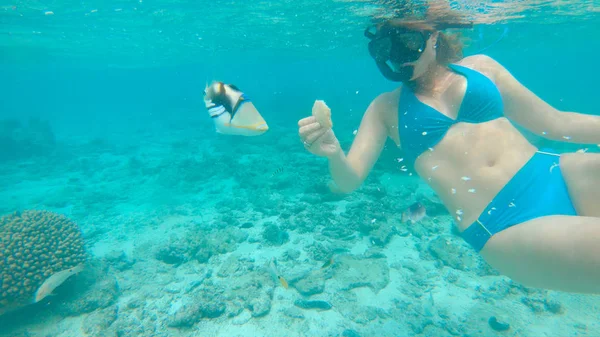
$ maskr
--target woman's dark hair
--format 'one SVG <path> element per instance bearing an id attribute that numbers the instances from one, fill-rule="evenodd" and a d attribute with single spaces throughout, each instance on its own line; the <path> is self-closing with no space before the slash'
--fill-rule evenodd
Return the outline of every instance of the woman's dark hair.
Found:
<path id="1" fill-rule="evenodd" d="M 440 31 L 438 36 L 437 49 L 436 59 L 439 64 L 447 65 L 447 64 L 459 61 L 463 58 L 463 49 L 464 45 L 460 39 L 460 33 L 449 33 Z"/>

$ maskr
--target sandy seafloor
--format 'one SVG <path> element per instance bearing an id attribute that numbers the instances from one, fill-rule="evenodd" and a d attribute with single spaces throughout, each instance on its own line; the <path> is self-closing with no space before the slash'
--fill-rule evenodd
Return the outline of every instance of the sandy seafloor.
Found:
<path id="1" fill-rule="evenodd" d="M 96 138 L 57 135 L 58 142 L 51 154 L 4 162 L 0 167 L 0 210 L 4 214 L 21 209 L 44 209 L 66 214 L 81 226 L 90 257 L 85 271 L 68 280 L 49 299 L 0 318 L 0 336 L 600 336 L 600 296 L 567 294 L 524 287 L 496 273 L 453 232 L 450 217 L 430 190 L 415 177 L 406 176 L 389 151 L 362 187 L 351 195 L 337 196 L 327 191 L 327 162 L 306 153 L 299 142 L 294 129 L 269 131 L 269 137 L 236 139 L 199 132 L 191 122 L 173 129 L 147 128 Z M 429 215 L 417 224 L 401 224 L 400 213 L 415 201 L 423 202 Z M 275 257 L 280 273 L 290 285 L 286 290 L 266 266 Z M 497 332 L 487 323 L 491 315 L 511 325 L 509 331 Z M 334 265 L 320 268 L 332 256 Z"/>

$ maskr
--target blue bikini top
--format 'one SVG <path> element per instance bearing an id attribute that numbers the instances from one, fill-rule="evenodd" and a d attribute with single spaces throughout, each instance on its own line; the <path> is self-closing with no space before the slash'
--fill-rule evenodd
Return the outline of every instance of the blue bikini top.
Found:
<path id="1" fill-rule="evenodd" d="M 503 102 L 499 91 L 493 82 L 484 75 L 474 70 L 459 65 L 449 64 L 450 69 L 466 78 L 467 86 L 464 97 L 455 120 L 441 113 L 435 109 L 421 102 L 409 87 L 403 86 L 400 97 L 398 112 L 401 145 L 408 163 L 414 164 L 417 157 L 427 150 L 433 147 L 441 141 L 450 127 L 459 122 L 474 123 L 480 123 L 493 120 L 503 116 Z"/>

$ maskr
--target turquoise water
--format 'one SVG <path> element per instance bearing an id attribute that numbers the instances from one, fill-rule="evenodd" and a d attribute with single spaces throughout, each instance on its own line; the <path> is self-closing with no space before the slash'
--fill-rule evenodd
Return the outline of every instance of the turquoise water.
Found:
<path id="1" fill-rule="evenodd" d="M 0 215 L 28 209 L 45 210 L 63 214 L 80 225 L 90 266 L 55 290 L 57 295 L 0 317 L 0 336 L 255 336 L 594 336 L 600 334 L 597 297 L 530 289 L 499 275 L 451 231 L 451 217 L 428 187 L 399 169 L 402 153 L 390 142 L 362 188 L 344 197 L 329 194 L 327 163 L 305 152 L 297 136 L 297 121 L 310 114 L 314 99 L 324 99 L 331 109 L 335 133 L 347 151 L 365 109 L 375 96 L 396 86 L 383 78 L 368 55 L 363 30 L 374 16 L 390 15 L 397 1 L 199 1 L 13 1 L 0 5 Z M 531 90 L 558 109 L 597 114 L 597 56 L 600 52 L 598 3 L 589 0 L 573 3 L 481 2 L 452 2 L 480 25 L 463 33 L 468 39 L 466 56 L 482 50 L 500 62 Z M 270 126 L 268 133 L 253 139 L 217 135 L 202 103 L 203 86 L 214 79 L 235 84 L 249 95 Z M 428 216 L 421 224 L 400 224 L 400 214 L 416 200 L 426 204 Z M 496 332 L 487 322 L 492 315 L 512 326 L 508 332 Z M 290 286 L 285 288 L 273 274 L 272 258 Z M 322 267 L 333 256 L 333 266 Z"/>

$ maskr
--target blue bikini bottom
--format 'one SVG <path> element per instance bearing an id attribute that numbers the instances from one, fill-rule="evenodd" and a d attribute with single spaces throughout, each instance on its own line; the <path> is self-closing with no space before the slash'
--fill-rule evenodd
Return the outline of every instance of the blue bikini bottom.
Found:
<path id="1" fill-rule="evenodd" d="M 475 222 L 468 227 L 461 235 L 478 253 L 493 235 L 507 228 L 539 217 L 555 215 L 568 215 L 575 216 L 577 213 L 570 198 L 565 181 L 559 166 L 560 155 L 551 152 L 537 151 L 533 156 L 498 193 Z"/>

